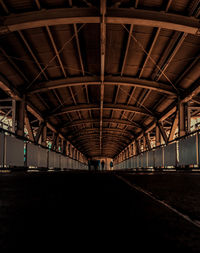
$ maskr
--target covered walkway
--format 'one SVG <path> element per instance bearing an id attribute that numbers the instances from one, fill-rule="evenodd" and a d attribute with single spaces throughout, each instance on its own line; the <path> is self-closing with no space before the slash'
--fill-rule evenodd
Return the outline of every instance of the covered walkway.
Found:
<path id="1" fill-rule="evenodd" d="M 200 252 L 200 183 L 200 48 L 200 0 L 4 0 L 0 0 L 0 250 L 30 250 L 49 252 L 52 248 L 56 252 L 80 252 L 77 248 L 81 246 L 81 253 L 90 249 L 94 252 L 101 248 L 102 252 L 117 250 L 123 253 L 127 251 L 135 252 Z"/>

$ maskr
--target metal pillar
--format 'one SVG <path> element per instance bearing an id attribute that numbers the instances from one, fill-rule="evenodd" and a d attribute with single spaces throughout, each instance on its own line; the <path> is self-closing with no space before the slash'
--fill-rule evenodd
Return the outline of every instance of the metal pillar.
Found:
<path id="1" fill-rule="evenodd" d="M 186 111 L 187 125 L 187 133 L 189 133 L 191 129 L 191 114 L 190 103 L 189 101 L 186 105 Z"/>
<path id="2" fill-rule="evenodd" d="M 178 104 L 178 117 L 179 115 L 178 120 L 179 118 L 178 123 L 178 133 L 179 137 L 184 136 L 186 133 L 186 119 L 185 108 L 185 104 L 180 102 Z"/>
<path id="3" fill-rule="evenodd" d="M 61 152 L 65 155 L 67 155 L 67 141 L 66 140 L 62 140 L 62 151 Z"/>
<path id="4" fill-rule="evenodd" d="M 160 131 L 158 126 L 156 126 L 156 146 L 160 146 L 161 144 L 161 136 Z"/>
<path id="5" fill-rule="evenodd" d="M 55 150 L 57 151 L 61 151 L 59 150 L 60 144 L 60 140 L 59 136 L 57 136 L 56 141 L 56 145 Z"/>
<path id="6" fill-rule="evenodd" d="M 20 101 L 12 100 L 12 131 L 18 135 L 20 136 L 24 136 L 24 130 L 25 112 L 25 100 Z"/>
<path id="7" fill-rule="evenodd" d="M 71 146 L 71 158 L 74 159 L 74 147 Z"/>
<path id="8" fill-rule="evenodd" d="M 46 147 L 47 145 L 46 140 L 47 142 L 47 127 L 45 124 L 42 131 L 41 140 L 41 144 Z"/>
<path id="9" fill-rule="evenodd" d="M 178 126 L 178 111 L 176 111 L 174 119 L 170 130 L 170 133 L 168 141 L 172 141 L 174 138 L 174 136 Z"/>
<path id="10" fill-rule="evenodd" d="M 140 148 L 139 141 L 141 140 L 137 141 L 139 140 L 135 140 L 135 149 L 136 155 L 140 154 Z"/>

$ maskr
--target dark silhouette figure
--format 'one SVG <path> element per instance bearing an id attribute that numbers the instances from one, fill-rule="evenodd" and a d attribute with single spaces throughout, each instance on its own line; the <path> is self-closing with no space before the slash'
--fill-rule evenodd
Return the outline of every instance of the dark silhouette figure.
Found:
<path id="1" fill-rule="evenodd" d="M 110 168 L 112 171 L 113 167 L 113 162 L 111 160 L 110 164 Z"/>
<path id="2" fill-rule="evenodd" d="M 103 171 L 104 169 L 104 167 L 105 163 L 103 159 L 101 162 L 101 167 Z"/>

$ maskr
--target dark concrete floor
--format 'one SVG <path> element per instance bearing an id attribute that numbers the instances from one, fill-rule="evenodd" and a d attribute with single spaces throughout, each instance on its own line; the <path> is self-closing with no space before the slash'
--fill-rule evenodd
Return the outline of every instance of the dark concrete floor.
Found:
<path id="1" fill-rule="evenodd" d="M 48 252 L 50 250 L 57 252 L 85 252 L 90 251 L 95 252 L 99 251 L 104 252 L 110 251 L 127 252 L 200 252 L 200 229 L 184 219 L 177 214 L 145 195 L 133 189 L 117 177 L 115 173 L 71 172 L 51 172 L 27 173 L 19 172 L 17 173 L 0 174 L 0 246 L 1 252 L 13 250 L 40 251 Z M 172 206 L 176 204 L 176 208 L 180 208 L 183 213 L 191 210 L 200 208 L 200 199 L 194 197 L 192 201 L 186 197 L 185 204 L 180 205 L 177 198 L 184 199 L 187 190 L 183 192 L 179 189 L 188 189 L 193 185 L 191 192 L 194 196 L 199 196 L 199 186 L 197 187 L 199 176 L 195 177 L 188 174 L 164 174 L 156 173 L 149 175 L 118 173 L 132 183 L 139 185 L 159 197 L 169 202 Z M 195 218 L 199 217 L 195 210 Z"/>

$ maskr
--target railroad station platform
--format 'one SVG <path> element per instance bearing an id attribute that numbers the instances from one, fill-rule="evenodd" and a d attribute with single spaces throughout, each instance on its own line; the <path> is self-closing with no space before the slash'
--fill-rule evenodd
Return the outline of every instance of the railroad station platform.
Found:
<path id="1" fill-rule="evenodd" d="M 144 173 L 122 172 L 56 171 L 52 172 L 22 172 L 0 173 L 0 243 L 1 253 L 12 250 L 41 251 L 47 252 L 51 250 L 58 252 L 77 252 L 81 251 L 86 252 L 91 251 L 96 252 L 100 250 L 102 252 L 118 250 L 122 252 L 200 252 L 200 183 L 200 174 L 193 172 L 164 172 Z"/>

